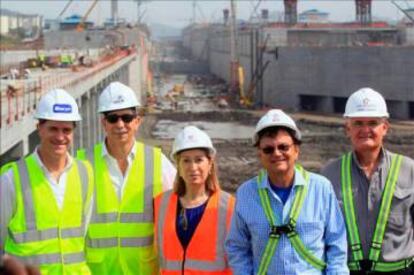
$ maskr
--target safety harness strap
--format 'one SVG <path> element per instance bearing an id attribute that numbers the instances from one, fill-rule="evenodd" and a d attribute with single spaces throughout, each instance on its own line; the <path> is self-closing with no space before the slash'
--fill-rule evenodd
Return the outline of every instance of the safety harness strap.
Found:
<path id="1" fill-rule="evenodd" d="M 362 248 L 359 234 L 356 221 L 354 206 L 351 178 L 351 171 L 350 167 L 352 154 L 348 153 L 342 157 L 341 166 L 341 191 L 344 209 L 346 224 L 348 235 L 348 239 L 352 254 L 353 261 L 361 261 L 363 258 Z"/>
<path id="2" fill-rule="evenodd" d="M 368 259 L 363 259 L 362 248 L 356 221 L 352 190 L 351 167 L 351 162 L 352 154 L 348 153 L 342 157 L 341 166 L 341 187 L 344 206 L 347 230 L 352 253 L 352 260 L 349 264 L 350 270 L 360 270 L 385 272 L 401 270 L 410 266 L 414 259 L 406 259 L 395 262 L 379 262 L 380 255 L 385 231 L 391 208 L 392 199 L 394 195 L 396 185 L 402 160 L 402 156 L 397 154 L 392 157 L 390 170 L 387 177 L 381 200 L 380 209 L 378 215 L 375 229 L 369 253 Z"/>
<path id="3" fill-rule="evenodd" d="M 309 173 L 301 166 L 297 165 L 296 168 L 306 180 L 306 184 L 303 186 L 298 186 L 289 216 L 289 223 L 284 225 L 277 226 L 277 220 L 272 210 L 268 194 L 265 188 L 260 187 L 263 178 L 267 176 L 265 171 L 261 170 L 257 178 L 258 190 L 262 206 L 270 226 L 269 239 L 262 257 L 259 267 L 258 274 L 261 275 L 265 275 L 272 258 L 276 250 L 278 242 L 282 234 L 286 234 L 295 250 L 304 260 L 314 267 L 319 270 L 325 269 L 326 263 L 314 256 L 305 246 L 299 237 L 296 231 L 296 222 L 299 216 L 303 203 L 305 199 L 309 182 Z"/>

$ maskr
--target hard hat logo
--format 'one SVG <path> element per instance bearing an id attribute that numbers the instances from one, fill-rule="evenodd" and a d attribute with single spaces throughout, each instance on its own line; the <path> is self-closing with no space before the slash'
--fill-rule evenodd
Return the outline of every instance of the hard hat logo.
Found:
<path id="1" fill-rule="evenodd" d="M 196 141 L 196 138 L 192 135 L 188 135 L 186 138 L 186 139 L 188 142 L 192 142 Z"/>
<path id="2" fill-rule="evenodd" d="M 368 106 L 369 102 L 369 99 L 368 98 L 364 98 L 363 100 L 363 104 L 364 106 Z"/>
<path id="3" fill-rule="evenodd" d="M 278 114 L 274 114 L 272 120 L 273 122 L 277 122 L 280 121 L 280 116 Z"/>
<path id="4" fill-rule="evenodd" d="M 113 102 L 113 104 L 120 104 L 124 102 L 125 102 L 125 100 L 122 95 L 119 95 Z"/>
<path id="5" fill-rule="evenodd" d="M 72 113 L 72 106 L 68 104 L 54 104 L 53 107 L 53 112 L 56 113 Z"/>

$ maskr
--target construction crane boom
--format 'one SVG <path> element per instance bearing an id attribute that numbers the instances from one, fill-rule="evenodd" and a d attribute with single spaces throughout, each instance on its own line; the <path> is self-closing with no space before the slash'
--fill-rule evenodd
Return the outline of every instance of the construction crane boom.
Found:
<path id="1" fill-rule="evenodd" d="M 60 18 L 66 11 L 74 0 L 69 0 L 63 9 L 58 16 L 58 19 L 60 19 Z"/>
<path id="2" fill-rule="evenodd" d="M 399 6 L 396 2 L 397 1 L 392 0 L 394 1 L 391 1 L 399 10 L 405 14 L 410 21 L 414 23 L 414 18 L 404 9 Z"/>

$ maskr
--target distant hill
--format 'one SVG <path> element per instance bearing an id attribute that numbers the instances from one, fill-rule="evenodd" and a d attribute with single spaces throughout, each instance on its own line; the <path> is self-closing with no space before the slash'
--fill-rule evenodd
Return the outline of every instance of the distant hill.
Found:
<path id="1" fill-rule="evenodd" d="M 162 40 L 166 38 L 175 37 L 180 37 L 181 35 L 181 28 L 173 27 L 161 24 L 155 23 L 153 23 L 148 25 L 151 32 L 152 38 L 156 40 Z"/>

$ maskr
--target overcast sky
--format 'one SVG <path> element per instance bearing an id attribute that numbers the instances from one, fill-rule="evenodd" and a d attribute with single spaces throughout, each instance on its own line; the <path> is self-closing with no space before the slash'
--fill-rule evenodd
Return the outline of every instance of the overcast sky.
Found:
<path id="1" fill-rule="evenodd" d="M 144 21 L 148 23 L 159 23 L 177 27 L 181 27 L 187 24 L 192 17 L 193 11 L 192 5 L 193 1 L 171 1 L 144 1 L 142 8 L 145 12 Z M 32 14 L 41 14 L 46 18 L 55 19 L 65 6 L 68 0 L 50 0 L 46 1 L 34 0 L 29 1 L 23 0 L 0 0 L 1 8 Z M 351 21 L 355 19 L 355 5 L 353 0 L 326 0 L 322 1 L 310 0 L 298 0 L 298 12 L 315 8 L 330 13 L 330 21 Z M 211 22 L 220 20 L 222 16 L 222 10 L 229 7 L 230 1 L 213 0 L 207 1 L 202 1 L 197 1 L 196 16 L 198 22 Z M 372 0 L 372 14 L 375 19 L 399 20 L 403 17 L 403 13 L 398 10 L 389 0 Z M 120 17 L 126 18 L 129 21 L 135 22 L 137 17 L 137 2 L 132 0 L 119 0 L 118 7 Z M 110 16 L 110 0 L 99 0 L 98 4 L 90 14 L 89 19 L 97 23 L 101 23 Z M 85 14 L 92 2 L 91 0 L 74 0 L 63 16 L 64 17 L 77 13 L 81 15 Z M 255 5 L 260 1 L 246 0 L 241 1 L 237 1 L 237 14 L 238 18 L 245 19 L 249 18 Z M 278 1 L 262 0 L 259 5 L 258 12 L 262 9 L 267 9 L 271 12 L 278 11 L 283 11 L 283 0 Z M 400 0 L 396 2 L 403 8 L 414 7 L 414 0 Z"/>

